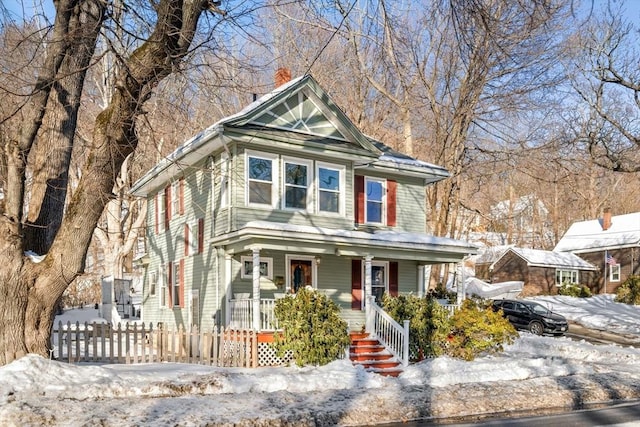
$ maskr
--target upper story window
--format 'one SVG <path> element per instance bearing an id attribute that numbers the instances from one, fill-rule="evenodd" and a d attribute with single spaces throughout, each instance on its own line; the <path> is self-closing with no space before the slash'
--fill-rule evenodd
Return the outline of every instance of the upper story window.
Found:
<path id="1" fill-rule="evenodd" d="M 170 194 L 171 204 L 170 208 L 171 212 L 170 217 L 175 217 L 181 213 L 180 205 L 181 199 L 181 185 L 182 179 L 177 181 L 173 181 L 171 185 L 171 189 Z"/>
<path id="2" fill-rule="evenodd" d="M 224 208 L 229 206 L 229 155 L 224 151 L 221 155 L 220 172 L 221 177 L 220 180 L 220 207 Z"/>
<path id="3" fill-rule="evenodd" d="M 310 175 L 311 171 L 311 162 L 299 160 L 285 160 L 283 165 L 284 183 L 284 208 L 289 209 L 294 209 L 307 210 L 309 206 L 309 187 L 312 180 Z"/>
<path id="4" fill-rule="evenodd" d="M 343 201 L 339 195 L 344 194 L 344 168 L 340 168 L 332 165 L 318 164 L 317 171 L 318 181 L 318 193 L 317 197 L 318 203 L 318 211 L 322 213 L 334 213 L 338 214 L 343 212 Z"/>
<path id="5" fill-rule="evenodd" d="M 393 180 L 356 175 L 354 178 L 354 200 L 355 204 L 354 209 L 356 224 L 370 224 L 378 226 L 385 226 L 392 227 L 396 226 L 396 204 L 397 182 Z"/>
<path id="6" fill-rule="evenodd" d="M 385 180 L 370 178 L 365 178 L 365 204 L 366 208 L 365 215 L 365 223 L 381 224 L 385 224 L 385 205 L 386 201 L 385 192 Z"/>
<path id="7" fill-rule="evenodd" d="M 155 215 L 154 221 L 155 227 L 155 232 L 158 233 L 165 231 L 166 227 L 166 218 L 165 211 L 166 207 L 165 202 L 165 190 L 161 190 L 156 194 L 154 202 L 155 208 L 154 216 Z"/>
<path id="8" fill-rule="evenodd" d="M 274 192 L 276 183 L 276 170 L 274 166 L 276 157 L 265 154 L 256 155 L 252 154 L 248 154 L 247 158 L 248 204 L 252 204 L 274 206 L 275 202 Z"/>

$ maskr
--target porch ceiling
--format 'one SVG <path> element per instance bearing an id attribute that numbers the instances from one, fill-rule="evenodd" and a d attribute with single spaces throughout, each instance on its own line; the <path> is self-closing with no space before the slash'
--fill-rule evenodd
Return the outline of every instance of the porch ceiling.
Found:
<path id="1" fill-rule="evenodd" d="M 235 253 L 245 252 L 256 246 L 265 250 L 274 250 L 290 252 L 303 252 L 311 254 L 327 254 L 350 257 L 362 257 L 368 255 L 378 258 L 384 258 L 413 260 L 429 264 L 453 262 L 459 262 L 467 255 L 477 253 L 477 248 L 463 241 L 432 236 L 422 233 L 397 232 L 382 230 L 371 232 L 342 230 L 257 221 L 249 223 L 237 231 L 213 238 L 208 242 L 215 246 L 223 246 L 228 252 Z"/>

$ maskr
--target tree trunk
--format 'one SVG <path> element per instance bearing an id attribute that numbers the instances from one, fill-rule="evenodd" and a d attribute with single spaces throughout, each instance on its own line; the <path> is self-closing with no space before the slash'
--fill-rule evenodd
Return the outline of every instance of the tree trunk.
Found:
<path id="1" fill-rule="evenodd" d="M 9 146 L 8 151 L 14 149 L 7 158 L 12 163 L 8 167 L 13 190 L 18 189 L 9 215 L 0 215 L 0 251 L 3 255 L 3 264 L 0 268 L 0 308 L 0 363 L 7 364 L 28 352 L 48 356 L 49 340 L 54 314 L 54 308 L 67 286 L 83 271 L 86 254 L 95 228 L 106 204 L 112 197 L 112 191 L 122 163 L 137 146 L 135 123 L 145 101 L 159 82 L 174 71 L 187 53 L 193 39 L 199 17 L 209 7 L 206 0 L 183 1 L 177 0 L 161 0 L 156 5 L 157 19 L 155 28 L 149 39 L 133 52 L 127 60 L 117 81 L 118 90 L 114 93 L 109 105 L 96 119 L 92 141 L 78 185 L 70 199 L 59 229 L 45 257 L 41 262 L 34 263 L 24 257 L 24 243 L 20 225 L 21 205 L 17 205 L 24 195 L 25 169 L 25 156 L 18 155 L 21 149 L 23 153 L 31 147 L 31 142 Z M 68 31 L 65 36 L 73 37 Z M 32 122 L 38 124 L 37 118 Z"/>

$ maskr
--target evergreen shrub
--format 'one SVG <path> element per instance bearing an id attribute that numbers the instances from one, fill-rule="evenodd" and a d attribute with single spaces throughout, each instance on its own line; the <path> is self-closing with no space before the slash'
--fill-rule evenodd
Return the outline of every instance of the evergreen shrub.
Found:
<path id="1" fill-rule="evenodd" d="M 446 338 L 449 332 L 449 322 L 447 310 L 439 304 L 432 298 L 422 298 L 412 295 L 402 295 L 395 297 L 385 294 L 383 298 L 383 308 L 393 319 L 402 324 L 405 319 L 410 321 L 409 330 L 410 328 L 409 352 L 413 361 L 433 356 L 443 355 Z"/>
<path id="2" fill-rule="evenodd" d="M 618 302 L 633 305 L 640 305 L 640 275 L 631 275 L 617 288 L 616 293 L 615 301 Z"/>
<path id="3" fill-rule="evenodd" d="M 569 296 L 583 298 L 587 298 L 592 296 L 591 290 L 587 286 L 574 283 L 564 282 L 558 290 L 559 295 Z"/>
<path id="4" fill-rule="evenodd" d="M 451 330 L 447 338 L 447 345 L 445 349 L 445 354 L 450 356 L 467 360 L 472 360 L 477 356 L 484 353 L 502 352 L 505 344 L 510 344 L 520 335 L 507 319 L 503 317 L 501 312 L 496 312 L 487 304 L 482 301 L 478 302 L 467 298 L 460 307 L 450 319 Z"/>
<path id="5" fill-rule="evenodd" d="M 348 325 L 339 315 L 340 308 L 325 295 L 312 290 L 302 288 L 294 295 L 289 295 L 276 301 L 274 311 L 280 327 L 283 329 L 282 333 L 276 333 L 273 345 L 277 352 L 279 357 L 283 357 L 287 351 L 291 351 L 295 362 L 298 366 L 311 365 L 325 365 L 343 356 L 347 347 L 350 343 L 350 338 L 347 329 Z"/>
<path id="6" fill-rule="evenodd" d="M 481 353 L 503 351 L 504 344 L 509 344 L 520 335 L 511 324 L 498 312 L 494 312 L 484 301 L 465 300 L 461 308 L 452 316 L 433 298 L 420 298 L 412 295 L 393 297 L 385 295 L 383 299 L 383 308 L 397 322 L 402 323 L 405 319 L 410 320 L 410 351 L 412 361 L 419 360 L 425 357 L 435 357 L 446 355 L 467 360 L 472 360 Z"/>

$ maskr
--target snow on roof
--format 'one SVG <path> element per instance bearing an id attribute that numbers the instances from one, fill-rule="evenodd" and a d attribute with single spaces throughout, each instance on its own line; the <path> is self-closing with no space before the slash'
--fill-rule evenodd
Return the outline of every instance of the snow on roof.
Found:
<path id="1" fill-rule="evenodd" d="M 320 236 L 325 239 L 334 238 L 339 238 L 368 241 L 372 243 L 384 244 L 388 245 L 392 243 L 403 245 L 422 245 L 456 247 L 462 249 L 467 249 L 475 253 L 476 248 L 472 245 L 465 241 L 444 237 L 439 237 L 423 233 L 416 233 L 386 230 L 376 230 L 372 232 L 328 228 L 263 221 L 251 221 L 246 224 L 244 228 L 258 228 L 258 229 L 292 233 L 301 233 Z"/>
<path id="2" fill-rule="evenodd" d="M 241 119 L 279 95 L 306 79 L 312 79 L 311 75 L 302 75 L 278 87 L 249 104 L 236 113 L 223 118 L 195 135 L 186 141 L 164 158 L 143 176 L 132 186 L 130 193 L 140 195 L 144 188 L 150 186 L 157 181 L 157 176 L 163 172 L 168 172 L 171 176 L 181 170 L 182 166 L 197 161 L 202 157 L 191 155 L 222 132 L 225 124 L 233 125 L 235 120 Z M 397 167 L 406 169 L 414 168 L 422 174 L 429 174 L 435 177 L 434 181 L 448 177 L 449 173 L 444 167 L 421 161 L 393 150 L 381 142 L 366 137 L 374 146 L 382 152 L 378 160 L 381 164 L 392 164 Z M 210 145 L 209 152 L 213 151 L 215 147 Z"/>
<path id="3" fill-rule="evenodd" d="M 553 267 L 558 268 L 568 268 L 584 270 L 598 270 L 595 266 L 572 253 L 564 253 L 551 251 L 523 248 L 518 248 L 514 247 L 509 249 L 510 250 L 525 260 L 529 266 Z"/>
<path id="4" fill-rule="evenodd" d="M 600 219 L 577 222 L 573 223 L 553 250 L 557 252 L 573 252 L 577 253 L 598 250 L 602 250 L 623 247 L 640 246 L 640 212 L 628 214 L 612 216 L 610 229 L 602 230 L 602 224 Z"/>
<path id="5" fill-rule="evenodd" d="M 479 256 L 475 260 L 476 264 L 481 263 L 492 263 L 496 261 L 502 257 L 506 251 L 515 245 L 501 245 L 499 246 L 490 246 L 485 248 Z"/>

